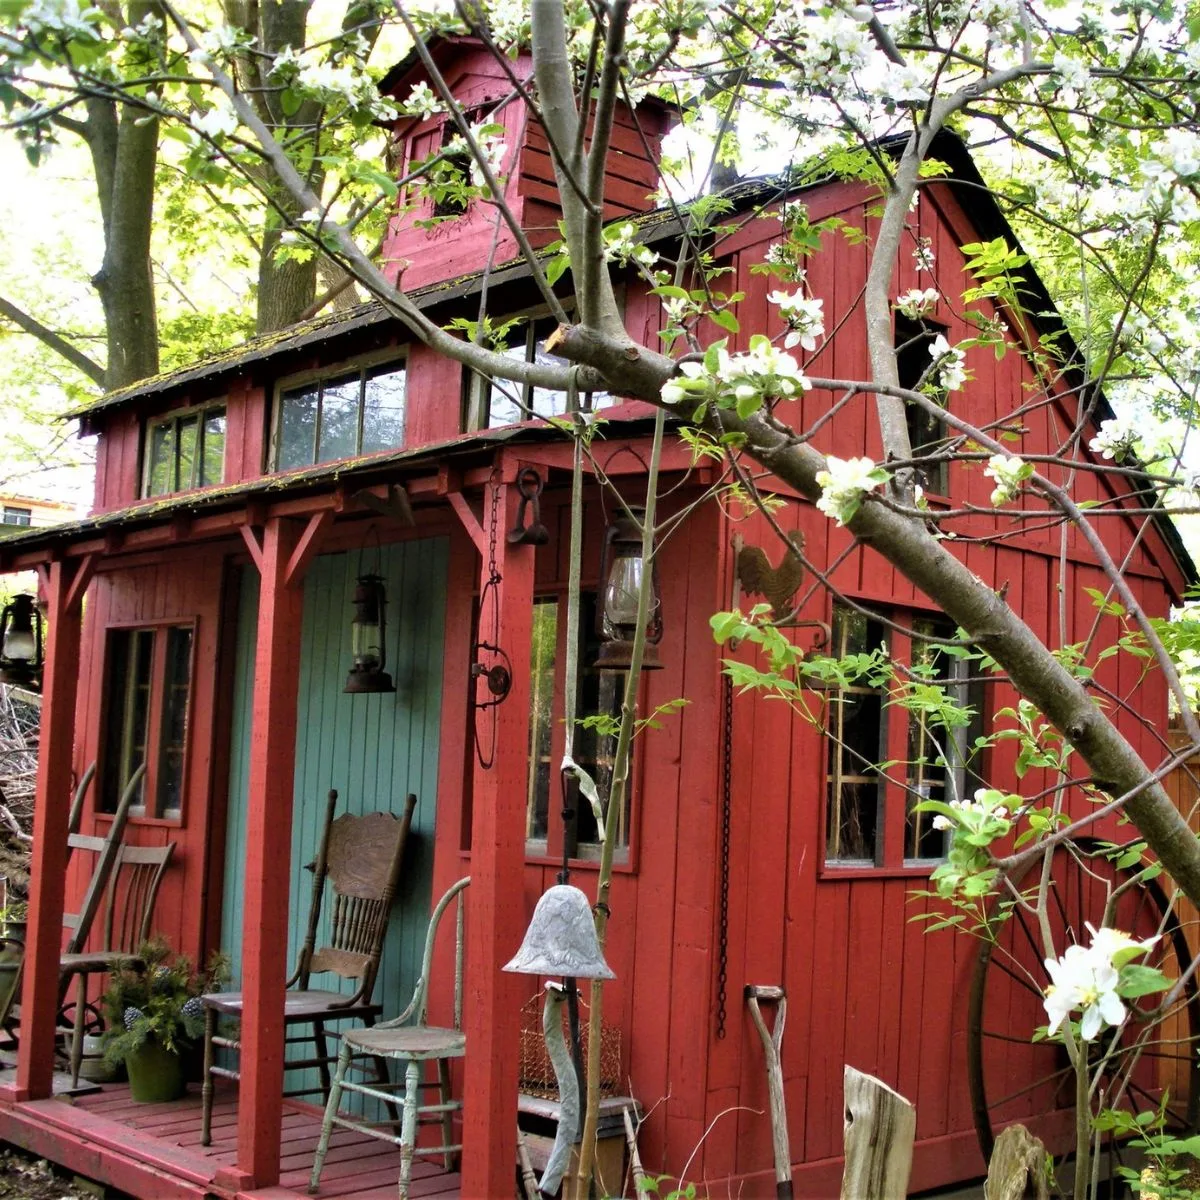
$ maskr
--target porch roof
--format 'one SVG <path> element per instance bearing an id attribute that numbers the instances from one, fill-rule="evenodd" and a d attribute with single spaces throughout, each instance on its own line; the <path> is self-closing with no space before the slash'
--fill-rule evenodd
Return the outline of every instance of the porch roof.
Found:
<path id="1" fill-rule="evenodd" d="M 399 483 L 453 464 L 455 471 L 489 460 L 489 451 L 512 445 L 566 442 L 567 435 L 547 423 L 529 423 L 463 435 L 437 443 L 397 449 L 287 472 L 262 476 L 246 482 L 191 491 L 149 499 L 82 519 L 39 528 L 17 528 L 9 535 L 0 530 L 0 571 L 20 569 L 57 556 L 74 544 L 93 539 L 231 510 L 257 502 L 262 504 L 297 499 L 341 489 L 351 491 L 385 483 Z M 607 411 L 604 417 L 626 437 L 647 433 L 652 422 L 631 404 L 627 415 Z"/>

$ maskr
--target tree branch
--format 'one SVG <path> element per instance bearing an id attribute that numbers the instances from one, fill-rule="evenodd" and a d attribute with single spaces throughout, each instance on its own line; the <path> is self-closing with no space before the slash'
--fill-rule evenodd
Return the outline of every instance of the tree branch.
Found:
<path id="1" fill-rule="evenodd" d="M 65 359 L 100 387 L 105 384 L 105 369 L 73 345 L 69 341 L 5 298 L 0 297 L 0 314 Z"/>

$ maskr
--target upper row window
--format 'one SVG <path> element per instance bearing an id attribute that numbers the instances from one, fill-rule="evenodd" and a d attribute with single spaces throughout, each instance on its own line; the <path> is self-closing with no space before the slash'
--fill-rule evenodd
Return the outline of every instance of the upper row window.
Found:
<path id="1" fill-rule="evenodd" d="M 405 418 L 405 363 L 394 361 L 376 365 L 363 365 L 323 377 L 319 376 L 281 389 L 276 409 L 274 470 L 285 470 L 368 454 L 403 445 Z"/>
<path id="2" fill-rule="evenodd" d="M 187 409 L 150 423 L 148 427 L 144 495 L 155 496 L 221 483 L 223 478 L 226 431 L 226 408 L 223 404 Z"/>
<path id="3" fill-rule="evenodd" d="M 22 526 L 29 527 L 32 522 L 32 508 L 4 504 L 2 510 L 2 516 L 0 520 L 4 525 Z"/>

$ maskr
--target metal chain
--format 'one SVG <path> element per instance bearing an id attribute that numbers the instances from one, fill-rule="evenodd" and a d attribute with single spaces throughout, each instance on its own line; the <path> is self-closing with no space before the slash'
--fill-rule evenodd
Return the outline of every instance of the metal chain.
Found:
<path id="1" fill-rule="evenodd" d="M 491 491 L 491 506 L 488 554 L 488 578 L 480 593 L 477 642 L 475 649 L 475 657 L 484 649 L 499 655 L 507 662 L 507 655 L 499 648 L 500 610 L 498 587 L 503 578 L 497 570 L 496 555 L 500 495 L 498 471 L 494 470 L 489 480 Z M 481 703 L 473 701 L 473 739 L 477 759 L 482 769 L 489 771 L 494 763 L 497 746 L 497 707 L 501 698 Z M 479 734 L 478 710 L 491 708 L 491 735 L 489 752 L 484 753 Z M 485 609 L 490 598 L 492 610 L 492 636 L 490 642 L 484 640 Z"/>
<path id="2" fill-rule="evenodd" d="M 722 771 L 720 868 L 721 872 L 719 906 L 717 1000 L 716 1037 L 722 1041 L 726 1035 L 727 972 L 728 966 L 729 868 L 731 835 L 732 787 L 733 692 L 732 679 L 727 674 L 722 677 L 723 694 Z"/>

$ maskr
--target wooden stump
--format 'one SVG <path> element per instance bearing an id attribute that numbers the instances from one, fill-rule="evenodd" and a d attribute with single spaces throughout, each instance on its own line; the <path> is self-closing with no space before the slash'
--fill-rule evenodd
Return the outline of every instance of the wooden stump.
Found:
<path id="1" fill-rule="evenodd" d="M 844 1070 L 844 1096 L 845 1118 L 844 1136 L 845 1162 L 841 1193 L 842 1200 L 861 1200 L 864 1196 L 877 1200 L 904 1200 L 910 1175 L 915 1127 L 915 1108 L 910 1102 L 882 1082 L 847 1065 Z"/>

